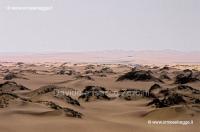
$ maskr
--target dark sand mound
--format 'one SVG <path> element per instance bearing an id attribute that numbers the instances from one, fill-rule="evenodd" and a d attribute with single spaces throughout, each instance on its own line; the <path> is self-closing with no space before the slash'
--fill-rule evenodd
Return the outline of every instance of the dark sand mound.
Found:
<path id="1" fill-rule="evenodd" d="M 113 68 L 108 67 L 104 67 L 99 70 L 91 69 L 86 69 L 84 73 L 87 74 L 93 75 L 101 77 L 107 77 L 107 75 L 112 74 L 117 74 L 111 69 Z"/>
<path id="2" fill-rule="evenodd" d="M 20 90 L 29 90 L 29 89 L 23 86 L 18 84 L 15 82 L 7 81 L 7 82 L 0 84 L 0 92 L 9 92 L 7 93 Z"/>
<path id="3" fill-rule="evenodd" d="M 62 110 L 65 114 L 65 115 L 69 117 L 82 118 L 83 114 L 73 110 L 73 109 L 68 108 L 64 108 L 60 106 L 53 102 L 49 101 L 38 101 L 37 103 L 45 104 L 47 106 L 52 109 L 57 110 Z"/>
<path id="4" fill-rule="evenodd" d="M 78 79 L 82 79 L 94 81 L 95 80 L 91 77 L 87 75 L 79 75 L 74 78 Z"/>
<path id="5" fill-rule="evenodd" d="M 160 71 L 169 71 L 171 68 L 169 66 L 165 66 L 161 68 L 160 67 Z"/>
<path id="6" fill-rule="evenodd" d="M 119 98 L 127 100 L 134 100 L 142 98 L 147 97 L 149 96 L 148 92 L 144 91 L 146 90 L 134 89 L 126 89 L 124 90 L 120 90 L 119 93 Z"/>
<path id="7" fill-rule="evenodd" d="M 89 64 L 91 65 L 86 65 L 85 68 L 85 70 L 88 70 L 95 69 L 95 65 Z"/>
<path id="8" fill-rule="evenodd" d="M 200 90 L 198 90 L 189 86 L 185 85 L 180 85 L 178 86 L 173 89 L 171 89 L 182 95 L 187 102 L 187 104 L 200 104 Z"/>
<path id="9" fill-rule="evenodd" d="M 3 79 L 6 80 L 19 79 L 24 79 L 29 80 L 27 78 L 23 77 L 23 73 L 22 75 L 23 71 L 24 70 L 18 70 L 18 69 L 14 72 L 9 72 L 5 74 Z"/>
<path id="10" fill-rule="evenodd" d="M 4 76 L 4 80 L 11 80 L 18 77 L 15 75 L 17 74 L 10 72 L 8 73 Z"/>
<path id="11" fill-rule="evenodd" d="M 87 102 L 93 100 L 110 100 L 110 97 L 107 96 L 106 93 L 107 90 L 105 88 L 97 86 L 88 86 L 82 91 L 82 95 L 78 97 L 80 98 L 78 99 L 82 99 Z"/>
<path id="12" fill-rule="evenodd" d="M 112 70 L 113 69 L 109 67 L 106 67 L 102 68 L 102 69 L 98 71 L 94 71 L 97 73 L 111 74 L 115 74 L 116 73 Z"/>
<path id="13" fill-rule="evenodd" d="M 31 97 L 33 100 L 33 98 L 37 100 L 39 98 L 42 96 L 46 96 L 47 94 L 51 96 L 53 98 L 59 99 L 64 101 L 65 102 L 69 104 L 80 106 L 80 103 L 76 100 L 69 96 L 64 93 L 66 92 L 59 90 L 63 87 L 59 87 L 54 85 L 47 85 L 35 90 L 28 93 L 25 95 Z"/>
<path id="14" fill-rule="evenodd" d="M 200 90 L 198 90 L 194 88 L 190 87 L 192 86 L 182 85 L 180 85 L 175 88 L 173 89 L 175 90 L 183 92 L 182 93 L 183 95 L 183 93 L 192 95 L 195 94 L 200 94 Z"/>
<path id="15" fill-rule="evenodd" d="M 168 89 L 170 88 L 165 89 L 161 88 L 156 85 L 155 84 L 153 88 L 151 87 L 149 91 L 150 91 L 150 95 L 153 95 L 154 99 L 147 105 L 155 105 L 157 108 L 168 107 L 175 105 L 184 104 L 198 104 L 199 102 L 200 95 L 200 91 L 189 86 L 184 85 L 180 85 L 174 88 Z M 156 89 L 158 90 L 156 94 L 152 94 L 152 90 L 153 90 Z"/>
<path id="16" fill-rule="evenodd" d="M 28 96 L 34 97 L 35 96 L 41 95 L 52 92 L 55 90 L 61 88 L 54 85 L 46 85 L 48 86 L 44 86 L 37 89 L 26 94 Z"/>
<path id="17" fill-rule="evenodd" d="M 183 71 L 176 76 L 176 80 L 175 81 L 176 84 L 185 84 L 191 82 L 199 81 L 199 79 L 193 76 L 193 74 L 192 70 L 187 69 Z"/>
<path id="18" fill-rule="evenodd" d="M 178 94 L 172 93 L 174 94 L 171 94 L 167 96 L 164 97 L 164 99 L 161 99 L 157 98 L 152 101 L 153 102 L 148 103 L 148 105 L 155 105 L 157 109 L 158 108 L 167 107 L 180 104 L 185 104 L 186 102 L 183 97 L 183 96 Z"/>
<path id="19" fill-rule="evenodd" d="M 8 107 L 8 106 L 11 100 L 12 102 L 13 100 L 18 98 L 18 96 L 11 94 L 0 93 L 0 108 L 3 108 Z"/>
<path id="20" fill-rule="evenodd" d="M 121 76 L 116 80 L 119 81 L 127 80 L 142 81 L 151 81 L 162 82 L 161 80 L 155 77 L 151 74 L 153 72 L 149 71 L 145 71 L 143 70 L 137 71 L 133 70 L 133 71 L 127 73 Z"/>
<path id="21" fill-rule="evenodd" d="M 70 75 L 68 76 L 75 75 L 79 75 L 81 73 L 74 71 L 76 70 L 70 69 L 64 69 L 64 68 L 55 72 L 60 75 Z"/>
<path id="22" fill-rule="evenodd" d="M 105 67 L 107 68 L 103 68 L 100 70 L 87 70 L 83 73 L 93 75 L 101 77 L 107 77 L 107 75 L 112 74 L 116 74 L 111 68 Z"/>
<path id="23" fill-rule="evenodd" d="M 81 118 L 82 118 L 83 114 L 73 110 L 74 109 L 67 108 L 63 108 L 64 111 L 66 116 L 70 117 Z"/>
<path id="24" fill-rule="evenodd" d="M 26 64 L 22 62 L 17 62 L 16 65 L 19 66 L 24 66 Z"/>
<path id="25" fill-rule="evenodd" d="M 15 103 L 18 102 L 30 102 L 32 101 L 27 99 L 17 96 L 19 95 L 8 93 L 0 93 L 0 108 L 4 108 L 9 106 L 10 103 L 15 101 Z"/>
<path id="26" fill-rule="evenodd" d="M 162 88 L 160 85 L 156 84 L 155 84 L 152 86 L 151 87 L 149 90 L 149 96 L 154 98 L 158 97 L 159 93 Z"/>
<path id="27" fill-rule="evenodd" d="M 15 94 L 7 93 L 0 93 L 0 108 L 5 108 L 9 106 L 9 104 L 13 103 L 14 104 L 26 102 L 32 103 L 36 103 L 43 104 L 47 106 L 52 109 L 57 110 L 62 110 L 65 114 L 66 116 L 70 117 L 81 118 L 82 116 L 82 114 L 69 108 L 64 108 L 58 105 L 53 102 L 49 101 L 37 101 L 35 102 L 34 100 L 34 102 L 28 99 L 24 98 L 21 97 Z"/>
<path id="28" fill-rule="evenodd" d="M 92 74 L 93 76 L 94 72 L 95 71 L 88 69 L 90 70 L 85 70 L 85 72 L 83 73 L 88 74 Z"/>
<path id="29" fill-rule="evenodd" d="M 199 80 L 200 80 L 200 71 L 194 70 L 193 71 L 193 77 Z"/>
<path id="30" fill-rule="evenodd" d="M 14 103 L 15 104 L 21 102 L 21 103 L 26 102 L 37 104 L 42 104 L 56 111 L 39 112 L 35 112 L 27 110 L 22 110 L 14 111 L 14 113 L 21 114 L 27 114 L 37 116 L 39 115 L 40 116 L 47 114 L 53 114 L 52 112 L 60 111 L 60 110 L 66 115 L 64 116 L 78 118 L 82 118 L 83 114 L 80 113 L 69 108 L 64 108 L 60 106 L 53 102 L 49 101 L 41 101 L 33 102 L 30 100 L 25 99 L 18 96 L 14 94 L 4 93 L 0 93 L 0 108 L 4 108 L 8 107 L 10 103 Z M 59 115 L 61 114 L 57 114 L 55 115 Z"/>
<path id="31" fill-rule="evenodd" d="M 63 100 L 68 103 L 74 105 L 80 106 L 80 103 L 78 101 L 67 95 L 63 92 L 58 92 L 60 91 L 56 90 L 54 96 L 55 97 L 59 99 Z"/>
<path id="32" fill-rule="evenodd" d="M 171 80 L 171 79 L 167 74 L 166 72 L 162 72 L 159 77 L 159 79 L 164 80 Z"/>

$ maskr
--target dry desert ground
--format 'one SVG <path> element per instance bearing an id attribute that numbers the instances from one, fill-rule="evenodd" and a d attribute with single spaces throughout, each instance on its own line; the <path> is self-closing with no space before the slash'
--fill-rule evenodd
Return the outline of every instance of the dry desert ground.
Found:
<path id="1" fill-rule="evenodd" d="M 51 62 L 41 63 L 5 62 L 1 62 L 0 67 L 0 131 L 3 132 L 64 132 L 68 131 L 73 132 L 158 132 L 162 131 L 181 132 L 198 132 L 200 129 L 200 65 L 177 65 L 163 66 L 141 65 L 110 64 L 82 63 L 55 63 Z M 193 124 L 150 124 L 149 121 L 185 121 Z"/>

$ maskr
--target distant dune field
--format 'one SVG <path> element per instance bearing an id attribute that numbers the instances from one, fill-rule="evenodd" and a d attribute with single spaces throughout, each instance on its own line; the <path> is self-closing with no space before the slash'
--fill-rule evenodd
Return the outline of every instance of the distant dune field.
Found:
<path id="1" fill-rule="evenodd" d="M 56 132 L 54 131 L 64 132 L 68 131 L 75 132 L 92 132 L 96 131 L 103 132 L 131 132 L 135 131 L 140 132 L 158 132 L 162 131 L 167 132 L 186 132 L 190 131 L 195 132 L 199 132 L 200 106 L 200 65 L 179 65 L 167 66 L 120 64 L 103 64 L 103 60 L 100 64 L 89 63 L 53 62 L 39 62 L 35 63 L 13 62 L 0 62 L 0 131 L 5 132 L 36 132 Z M 181 121 L 183 124 L 150 124 L 151 121 Z M 87 60 L 82 60 L 78 57 L 82 61 L 89 61 Z M 28 59 L 29 56 L 24 57 Z M 28 62 L 33 60 L 26 60 Z M 50 59 L 48 61 L 54 61 Z M 68 56 L 64 54 L 63 56 Z"/>
<path id="2" fill-rule="evenodd" d="M 101 63 L 115 63 L 128 64 L 126 63 L 135 64 L 186 64 L 200 64 L 200 52 L 196 51 L 197 52 L 182 52 L 170 50 L 164 50 L 162 51 L 107 51 L 87 52 L 76 52 L 56 53 L 57 52 L 42 53 L 0 53 L 0 60 L 1 62 L 5 61 L 18 62 L 20 61 L 25 62 L 80 62 Z"/>

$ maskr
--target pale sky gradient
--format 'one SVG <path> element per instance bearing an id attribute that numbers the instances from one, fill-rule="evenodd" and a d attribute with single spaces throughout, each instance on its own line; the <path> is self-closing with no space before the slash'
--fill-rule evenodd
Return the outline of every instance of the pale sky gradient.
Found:
<path id="1" fill-rule="evenodd" d="M 168 49 L 188 51 L 200 50 L 200 0 L 0 0 L 0 52 L 31 52 L 54 51 L 82 51 L 105 50 L 113 50 L 117 49 L 126 50 L 159 50 Z M 39 11 L 33 11 L 27 10 L 21 11 L 7 10 L 7 6 L 38 7 L 46 6 L 48 7 L 53 6 L 53 9 L 45 12 Z"/>

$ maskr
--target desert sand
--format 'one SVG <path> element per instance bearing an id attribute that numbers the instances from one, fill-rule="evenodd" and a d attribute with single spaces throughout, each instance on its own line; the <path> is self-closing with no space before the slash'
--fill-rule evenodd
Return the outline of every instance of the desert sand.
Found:
<path id="1" fill-rule="evenodd" d="M 2 61 L 0 65 L 0 132 L 53 132 L 57 131 L 62 132 L 70 131 L 71 132 L 156 132 L 164 131 L 181 132 L 198 132 L 200 129 L 200 65 L 171 65 L 167 66 L 143 65 L 115 64 L 79 63 L 49 62 L 26 63 L 22 62 L 4 62 Z M 182 120 L 193 121 L 193 124 L 183 125 L 162 125 L 148 124 L 148 120 Z"/>

